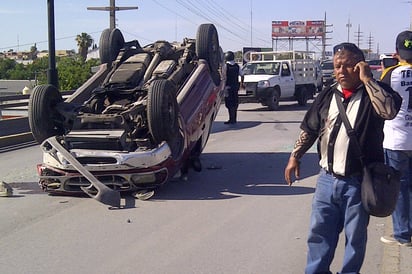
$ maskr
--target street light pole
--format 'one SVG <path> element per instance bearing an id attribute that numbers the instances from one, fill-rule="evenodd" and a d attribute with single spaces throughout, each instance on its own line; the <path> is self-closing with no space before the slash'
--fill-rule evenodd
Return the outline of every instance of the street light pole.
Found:
<path id="1" fill-rule="evenodd" d="M 54 0 L 47 0 L 48 6 L 48 42 L 49 52 L 48 56 L 49 66 L 47 73 L 48 83 L 58 88 L 58 75 L 56 67 L 55 48 L 55 35 L 54 14 Z"/>
<path id="2" fill-rule="evenodd" d="M 92 10 L 109 11 L 109 25 L 111 30 L 114 30 L 112 29 L 116 28 L 116 11 L 125 10 L 138 9 L 138 7 L 137 6 L 129 7 L 117 7 L 115 3 L 115 0 L 110 0 L 110 6 L 106 7 L 87 7 L 87 10 Z"/>

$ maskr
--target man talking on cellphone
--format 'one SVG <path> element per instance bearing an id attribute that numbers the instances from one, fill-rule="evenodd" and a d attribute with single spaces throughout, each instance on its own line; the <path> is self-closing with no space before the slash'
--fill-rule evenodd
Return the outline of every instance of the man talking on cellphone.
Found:
<path id="1" fill-rule="evenodd" d="M 366 249 L 369 216 L 362 206 L 360 185 L 362 168 L 358 154 L 353 144 L 349 142 L 349 138 L 341 119 L 337 105 L 337 100 L 342 100 L 349 120 L 362 149 L 365 164 L 374 161 L 384 161 L 383 146 L 383 126 L 385 120 L 394 118 L 399 111 L 402 99 L 390 86 L 379 82 L 372 78 L 371 70 L 365 60 L 363 52 L 353 43 L 342 43 L 334 46 L 333 53 L 334 74 L 336 78 L 336 83 L 326 87 L 316 98 L 302 121 L 300 133 L 285 169 L 285 181 L 292 186 L 292 174 L 299 180 L 300 172 L 300 161 L 302 157 L 317 139 L 320 170 L 315 191 L 312 202 L 312 211 L 310 219 L 310 229 L 307 242 L 308 248 L 306 274 L 323 273 L 331 273 L 330 266 L 334 256 L 340 233 L 344 230 L 345 236 L 345 250 L 342 267 L 339 273 L 359 273 L 363 263 Z"/>

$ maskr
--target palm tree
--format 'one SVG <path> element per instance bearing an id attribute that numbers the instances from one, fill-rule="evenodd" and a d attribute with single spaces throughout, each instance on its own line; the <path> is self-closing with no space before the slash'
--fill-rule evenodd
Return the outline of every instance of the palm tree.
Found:
<path id="1" fill-rule="evenodd" d="M 92 38 L 89 34 L 83 32 L 79 35 L 77 35 L 75 40 L 76 40 L 78 48 L 78 52 L 81 57 L 85 60 L 87 56 L 88 49 L 93 43 L 94 42 Z"/>

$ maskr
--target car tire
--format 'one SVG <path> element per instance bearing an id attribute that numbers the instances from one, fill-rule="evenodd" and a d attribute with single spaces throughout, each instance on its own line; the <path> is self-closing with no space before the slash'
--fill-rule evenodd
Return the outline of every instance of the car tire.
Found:
<path id="1" fill-rule="evenodd" d="M 213 24 L 201 24 L 197 30 L 196 41 L 196 53 L 199 59 L 203 59 L 207 61 L 213 81 L 218 86 L 221 80 L 219 72 L 219 68 L 221 63 L 221 53 L 219 45 L 218 34 L 216 29 Z"/>
<path id="2" fill-rule="evenodd" d="M 99 42 L 99 50 L 100 60 L 102 64 L 105 63 L 111 64 L 116 58 L 119 53 L 121 48 L 123 48 L 125 41 L 123 36 L 120 30 L 118 29 L 109 30 L 111 29 L 105 29 L 102 33 Z"/>
<path id="3" fill-rule="evenodd" d="M 299 105 L 302 106 L 306 106 L 309 98 L 308 91 L 306 87 L 300 87 L 298 92 L 298 96 L 297 100 Z"/>
<path id="4" fill-rule="evenodd" d="M 64 129 L 62 125 L 62 117 L 57 113 L 56 107 L 59 103 L 63 102 L 63 98 L 57 88 L 52 85 L 40 85 L 35 87 L 30 97 L 28 107 L 28 116 L 29 124 L 33 137 L 38 143 L 42 143 L 46 139 L 52 136 L 64 134 Z"/>
<path id="5" fill-rule="evenodd" d="M 149 89 L 148 95 L 147 110 L 148 122 L 149 130 L 156 145 L 159 144 L 163 141 L 170 141 L 177 137 L 179 133 L 179 124 L 178 120 L 179 108 L 175 94 L 175 87 L 171 81 L 163 79 L 153 81 Z"/>
<path id="6" fill-rule="evenodd" d="M 279 108 L 280 95 L 280 91 L 277 89 L 276 88 L 273 92 L 272 96 L 265 102 L 265 106 L 266 104 L 270 110 L 278 110 Z"/>

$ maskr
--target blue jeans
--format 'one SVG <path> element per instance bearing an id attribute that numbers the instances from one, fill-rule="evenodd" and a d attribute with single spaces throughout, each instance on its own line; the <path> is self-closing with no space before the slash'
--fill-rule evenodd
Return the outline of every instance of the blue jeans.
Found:
<path id="1" fill-rule="evenodd" d="M 339 236 L 343 229 L 346 237 L 345 247 L 345 251 L 341 273 L 359 273 L 365 256 L 367 239 L 367 228 L 369 221 L 369 216 L 362 206 L 361 200 L 360 177 L 348 177 L 337 179 L 333 175 L 327 174 L 323 168 L 320 172 L 312 203 L 312 210 L 310 228 L 308 239 L 308 249 L 307 264 L 305 274 L 324 273 L 330 273 L 330 265 L 333 259 L 338 242 Z"/>
<path id="2" fill-rule="evenodd" d="M 397 151 L 385 149 L 385 162 L 401 172 L 400 191 L 396 207 L 392 215 L 394 238 L 403 243 L 411 242 L 412 230 L 412 151 Z"/>

